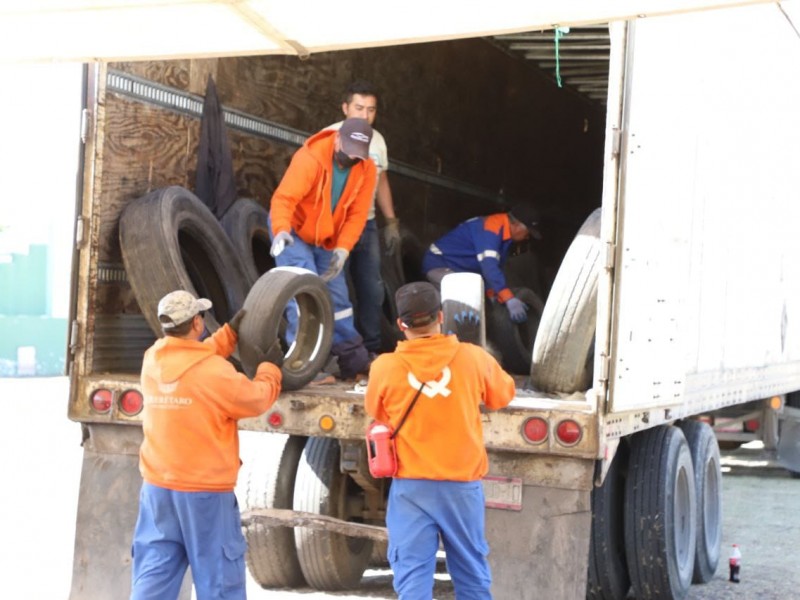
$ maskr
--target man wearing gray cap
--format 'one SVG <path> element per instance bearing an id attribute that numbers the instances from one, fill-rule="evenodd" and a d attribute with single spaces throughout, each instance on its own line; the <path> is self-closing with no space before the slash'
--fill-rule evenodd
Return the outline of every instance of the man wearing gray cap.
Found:
<path id="1" fill-rule="evenodd" d="M 212 308 L 212 302 L 179 289 L 162 297 L 157 309 L 164 336 L 145 352 L 140 381 L 144 398 L 143 427 L 144 439 L 140 449 L 140 471 L 143 478 L 138 517 L 132 543 L 132 599 L 177 599 L 186 569 L 190 566 L 198 598 L 245 598 L 245 541 L 241 533 L 239 509 L 233 491 L 241 462 L 239 456 L 238 419 L 260 415 L 274 403 L 280 393 L 282 353 L 278 340 L 264 353 L 253 380 L 238 372 L 227 359 L 236 347 L 243 309 L 204 342 L 204 312 Z"/>

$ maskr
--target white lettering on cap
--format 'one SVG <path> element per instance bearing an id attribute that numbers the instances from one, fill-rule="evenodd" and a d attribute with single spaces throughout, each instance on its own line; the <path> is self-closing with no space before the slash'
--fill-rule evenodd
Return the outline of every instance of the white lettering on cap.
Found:
<path id="1" fill-rule="evenodd" d="M 370 137 L 361 132 L 353 132 L 350 136 L 352 140 L 361 141 L 359 142 L 369 143 L 370 141 Z"/>

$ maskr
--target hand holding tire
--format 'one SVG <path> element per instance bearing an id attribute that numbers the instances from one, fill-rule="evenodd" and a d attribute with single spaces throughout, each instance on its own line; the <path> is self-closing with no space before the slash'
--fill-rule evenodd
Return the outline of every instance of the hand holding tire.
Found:
<path id="1" fill-rule="evenodd" d="M 343 248 L 334 248 L 332 256 L 327 271 L 321 276 L 324 281 L 328 282 L 334 279 L 342 270 L 349 255 L 349 252 Z"/>
<path id="2" fill-rule="evenodd" d="M 383 230 L 383 237 L 386 254 L 391 255 L 399 250 L 400 248 L 401 239 L 398 218 L 387 218 L 385 227 Z"/>
<path id="3" fill-rule="evenodd" d="M 284 358 L 283 350 L 280 341 L 277 337 L 266 351 L 255 345 L 249 345 L 248 351 L 255 359 L 255 363 L 258 365 L 267 362 L 281 368 L 283 364 Z"/>
<path id="4" fill-rule="evenodd" d="M 513 297 L 505 302 L 506 307 L 509 313 L 511 320 L 516 323 L 524 323 L 527 319 L 527 314 L 528 306 L 516 297 Z"/>
<path id="5" fill-rule="evenodd" d="M 238 337 L 239 333 L 239 329 L 242 320 L 246 313 L 245 309 L 240 309 L 230 320 L 228 323 L 229 327 L 231 328 Z"/>
<path id="6" fill-rule="evenodd" d="M 282 253 L 286 246 L 290 246 L 294 244 L 294 240 L 291 234 L 285 231 L 280 231 L 275 236 L 271 246 L 270 252 L 271 256 L 276 257 Z"/>

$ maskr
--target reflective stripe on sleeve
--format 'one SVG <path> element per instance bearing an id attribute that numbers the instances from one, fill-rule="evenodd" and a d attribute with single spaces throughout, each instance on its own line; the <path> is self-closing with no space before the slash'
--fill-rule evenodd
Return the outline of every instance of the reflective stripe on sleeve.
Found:
<path id="1" fill-rule="evenodd" d="M 484 260 L 486 258 L 492 258 L 499 261 L 500 260 L 500 256 L 499 252 L 492 250 L 487 250 L 483 252 L 476 255 L 479 262 Z"/>

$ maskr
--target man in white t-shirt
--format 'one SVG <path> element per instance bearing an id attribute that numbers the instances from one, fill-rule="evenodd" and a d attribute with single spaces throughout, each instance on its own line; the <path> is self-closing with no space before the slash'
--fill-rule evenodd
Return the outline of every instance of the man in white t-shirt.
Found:
<path id="1" fill-rule="evenodd" d="M 373 128 L 373 134 L 368 153 L 377 167 L 377 183 L 366 225 L 358 242 L 349 255 L 348 266 L 355 291 L 357 308 L 356 325 L 364 340 L 364 345 L 371 354 L 378 354 L 381 344 L 381 315 L 384 296 L 384 286 L 381 277 L 380 261 L 381 261 L 375 206 L 379 207 L 387 223 L 383 231 L 384 243 L 389 254 L 399 250 L 400 235 L 399 230 L 399 220 L 395 215 L 391 191 L 387 175 L 388 163 L 388 150 L 383 136 Z M 345 118 L 364 118 L 372 125 L 377 115 L 378 93 L 371 83 L 364 81 L 355 81 L 346 90 L 342 105 L 342 110 Z M 328 129 L 338 129 L 342 122 L 331 125 Z"/>

